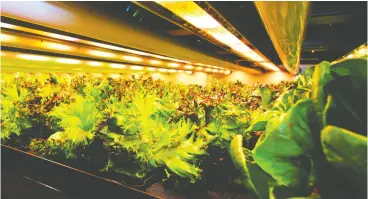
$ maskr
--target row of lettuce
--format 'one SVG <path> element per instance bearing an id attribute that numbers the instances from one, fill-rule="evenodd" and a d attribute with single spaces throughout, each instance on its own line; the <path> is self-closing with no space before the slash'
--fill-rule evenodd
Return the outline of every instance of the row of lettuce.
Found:
<path id="1" fill-rule="evenodd" d="M 193 85 L 189 86 L 171 84 L 150 79 L 138 79 L 134 78 L 130 80 L 95 77 L 91 75 L 74 76 L 55 74 L 34 75 L 30 74 L 2 74 L 1 95 L 1 133 L 2 143 L 27 149 L 42 156 L 62 161 L 73 159 L 88 161 L 90 167 L 100 171 L 121 173 L 138 178 L 145 178 L 158 170 L 164 170 L 162 178 L 167 179 L 173 176 L 195 183 L 205 178 L 206 163 L 215 159 L 210 156 L 230 159 L 229 170 L 238 169 L 232 177 L 239 178 L 242 185 L 255 198 L 286 198 L 300 196 L 331 198 L 359 198 L 366 195 L 366 153 L 367 139 L 366 135 L 367 85 L 366 73 L 367 67 L 367 58 L 347 60 L 333 65 L 327 62 L 323 62 L 298 76 L 297 81 L 270 85 L 246 85 L 239 83 L 229 83 L 213 82 L 205 87 Z"/>

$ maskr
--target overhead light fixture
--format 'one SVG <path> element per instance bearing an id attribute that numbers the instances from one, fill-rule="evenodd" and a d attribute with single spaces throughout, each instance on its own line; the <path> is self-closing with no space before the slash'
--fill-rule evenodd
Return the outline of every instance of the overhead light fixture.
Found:
<path id="1" fill-rule="evenodd" d="M 142 66 L 130 66 L 130 69 L 135 70 L 142 70 L 145 68 Z"/>
<path id="2" fill-rule="evenodd" d="M 47 48 L 52 49 L 58 50 L 65 51 L 73 50 L 71 49 L 73 48 L 67 45 L 57 43 L 51 42 L 45 42 L 47 41 L 41 43 Z"/>
<path id="3" fill-rule="evenodd" d="M 156 68 L 152 67 L 148 67 L 150 68 L 147 68 L 147 70 L 152 71 L 156 71 Z"/>
<path id="4" fill-rule="evenodd" d="M 74 38 L 69 36 L 62 35 L 53 33 L 50 33 L 46 34 L 50 37 L 52 37 L 58 39 L 70 41 L 74 41 L 75 42 L 80 40 L 78 38 Z"/>
<path id="5" fill-rule="evenodd" d="M 7 41 L 11 41 L 15 40 L 15 37 L 7 34 L 1 33 L 0 34 L 0 41 L 2 42 Z"/>
<path id="6" fill-rule="evenodd" d="M 16 56 L 19 58 L 28 60 L 37 61 L 46 61 L 50 60 L 50 58 L 45 56 L 36 55 L 26 54 L 20 54 Z"/>
<path id="7" fill-rule="evenodd" d="M 230 70 L 226 70 L 224 74 L 227 75 L 231 74 L 231 71 Z"/>
<path id="8" fill-rule="evenodd" d="M 198 66 L 202 66 L 214 68 L 220 68 L 218 67 L 199 63 L 195 63 L 178 59 L 142 52 L 136 50 L 126 49 L 121 47 L 108 44 L 100 43 L 58 34 L 43 31 L 30 28 L 3 23 L 1 23 L 1 27 L 29 33 L 36 35 L 47 36 L 66 41 L 57 41 L 47 38 L 43 38 L 43 42 L 39 42 L 39 37 L 34 37 L 16 33 L 13 35 L 8 34 L 9 30 L 5 33 L 0 33 L 1 39 L 3 41 L 7 40 L 8 41 L 16 39 L 20 43 L 24 42 L 24 43 L 28 42 L 27 45 L 31 44 L 37 50 L 44 51 L 50 49 L 58 51 L 68 51 L 73 50 L 73 55 L 86 57 L 87 56 L 91 56 L 111 58 L 121 58 L 127 61 L 134 62 L 144 62 L 150 63 L 151 66 L 156 65 L 168 66 L 173 68 L 182 67 L 188 70 L 203 70 L 204 68 Z M 106 65 L 112 68 L 126 68 L 126 65 L 115 63 L 110 64 L 105 62 L 105 60 L 91 61 L 86 60 L 86 61 L 68 58 L 62 56 L 57 58 L 52 58 L 52 61 L 65 64 L 81 64 L 98 67 L 99 66 Z M 154 57 L 159 59 L 145 59 L 140 57 L 122 54 L 119 54 L 114 51 L 109 52 L 108 50 L 100 50 L 86 46 L 81 46 L 77 48 L 75 43 L 68 43 L 67 41 L 78 41 L 78 43 L 92 45 L 103 48 L 128 52 Z M 36 55 L 31 55 L 22 57 L 24 59 L 40 61 L 51 59 L 51 57 L 47 58 L 41 58 L 46 56 Z M 174 62 L 169 63 L 163 60 L 164 59 L 174 61 Z M 137 70 L 142 70 L 137 68 L 133 66 Z M 153 71 L 153 68 L 147 69 Z M 4 56 L 3 52 L 0 56 Z M 180 71 L 176 70 L 174 71 L 178 72 Z M 116 60 L 114 61 L 121 62 Z"/>
<path id="9" fill-rule="evenodd" d="M 151 60 L 148 62 L 154 65 L 157 65 L 162 64 L 162 61 L 156 60 Z"/>
<path id="10" fill-rule="evenodd" d="M 113 63 L 108 65 L 112 68 L 121 69 L 126 68 L 126 66 L 122 64 L 117 64 Z"/>
<path id="11" fill-rule="evenodd" d="M 195 13 L 199 15 L 199 16 L 188 15 L 184 15 L 183 18 L 187 21 L 191 23 L 196 27 L 200 29 L 209 29 L 216 28 L 220 26 L 221 26 L 217 21 L 210 16 L 205 14 L 208 14 L 204 11 L 201 13 Z"/>
<path id="12" fill-rule="evenodd" d="M 80 64 L 81 62 L 81 61 L 74 59 L 61 58 L 57 58 L 59 59 L 56 59 L 56 62 L 67 64 Z"/>
<path id="13" fill-rule="evenodd" d="M 203 9 L 193 1 L 176 1 L 172 2 L 168 1 L 156 1 L 156 3 L 160 5 L 169 10 L 192 25 L 200 29 L 208 35 L 219 42 L 226 46 L 231 48 L 234 52 L 242 57 L 250 60 L 256 62 L 265 61 L 263 57 L 256 52 L 250 48 L 243 42 L 222 25 L 219 23 L 210 15 Z M 279 68 L 266 68 L 273 71 L 279 71 Z"/>
<path id="14" fill-rule="evenodd" d="M 259 64 L 261 64 L 261 65 L 267 68 L 275 68 L 273 69 L 279 68 L 271 62 L 263 62 Z"/>
<path id="15" fill-rule="evenodd" d="M 0 21 L 0 26 L 3 28 L 16 29 L 16 25 L 15 27 L 14 25 L 1 22 Z"/>
<path id="16" fill-rule="evenodd" d="M 98 67 L 104 65 L 100 62 L 91 61 L 86 63 L 91 66 Z"/>
<path id="17" fill-rule="evenodd" d="M 175 67 L 175 68 L 180 66 L 180 64 L 176 63 L 169 63 L 168 66 L 171 67 Z"/>
<path id="18" fill-rule="evenodd" d="M 138 57 L 130 56 L 122 56 L 123 59 L 127 61 L 138 62 L 144 61 L 143 60 L 143 59 Z"/>
<path id="19" fill-rule="evenodd" d="M 187 69 L 192 69 L 195 68 L 191 65 L 185 65 L 184 68 Z"/>
<path id="20" fill-rule="evenodd" d="M 190 75 L 193 74 L 193 71 L 185 71 L 185 73 Z"/>
<path id="21" fill-rule="evenodd" d="M 107 52 L 94 50 L 89 50 L 88 53 L 95 56 L 102 57 L 112 58 L 116 56 L 115 54 Z"/>

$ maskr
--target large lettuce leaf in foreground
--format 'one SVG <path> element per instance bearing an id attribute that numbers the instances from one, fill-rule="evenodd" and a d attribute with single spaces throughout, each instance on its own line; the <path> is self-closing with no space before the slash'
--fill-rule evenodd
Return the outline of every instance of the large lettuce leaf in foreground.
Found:
<path id="1" fill-rule="evenodd" d="M 324 88 L 325 92 L 332 98 L 332 103 L 327 112 L 326 119 L 327 124 L 337 126 L 363 135 L 367 134 L 367 64 L 367 58 L 353 59 L 344 61 L 331 66 L 331 76 L 334 78 Z"/>
<path id="2" fill-rule="evenodd" d="M 309 179 L 311 175 L 311 159 L 304 157 L 309 155 L 313 148 L 312 136 L 318 133 L 320 127 L 317 118 L 312 99 L 305 99 L 297 102 L 288 112 L 283 114 L 278 117 L 274 118 L 268 122 L 264 136 L 261 137 L 253 151 L 253 158 L 261 168 L 272 176 L 276 180 L 277 184 L 292 187 L 307 187 L 309 184 Z"/>
<path id="3" fill-rule="evenodd" d="M 350 174 L 354 176 L 358 179 L 361 178 L 365 180 L 367 173 L 366 169 L 367 165 L 367 159 L 366 161 L 367 153 L 367 137 L 363 136 L 347 130 L 333 126 L 327 126 L 322 130 L 321 135 L 321 141 L 323 148 L 324 153 L 328 161 L 337 168 L 348 169 L 353 173 Z"/>
<path id="4" fill-rule="evenodd" d="M 326 168 L 320 167 L 322 175 L 323 177 L 326 173 L 330 173 L 329 178 L 321 179 L 321 185 L 325 189 L 322 189 L 323 196 L 337 198 L 367 198 L 366 191 L 367 184 L 366 180 L 367 176 L 367 137 L 355 133 L 335 126 L 326 126 L 321 132 L 321 142 L 324 153 L 329 164 Z"/>

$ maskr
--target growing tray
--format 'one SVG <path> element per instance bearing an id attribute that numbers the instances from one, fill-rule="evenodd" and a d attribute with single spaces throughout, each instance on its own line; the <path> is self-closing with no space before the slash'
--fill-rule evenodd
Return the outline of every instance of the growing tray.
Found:
<path id="1" fill-rule="evenodd" d="M 18 149 L 1 144 L 2 173 L 7 174 L 6 176 L 12 176 L 12 178 L 19 178 L 26 179 L 43 186 L 48 187 L 56 192 L 61 193 L 67 198 L 73 198 L 80 199 L 85 198 L 92 199 L 111 198 L 129 198 L 146 199 L 159 198 L 137 189 L 112 180 L 101 177 L 75 168 L 58 163 Z M 19 186 L 15 188 L 19 191 L 24 187 Z M 6 179 L 2 178 L 3 184 L 7 183 Z"/>

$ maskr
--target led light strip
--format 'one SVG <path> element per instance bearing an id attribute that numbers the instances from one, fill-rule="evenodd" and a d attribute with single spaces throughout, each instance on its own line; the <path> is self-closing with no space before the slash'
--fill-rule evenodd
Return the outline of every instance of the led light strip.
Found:
<path id="1" fill-rule="evenodd" d="M 69 65 L 72 68 L 65 67 L 65 69 L 70 69 L 76 71 L 80 71 L 87 66 L 89 69 L 98 68 L 100 70 L 108 68 L 113 69 L 116 73 L 118 69 L 124 70 L 143 71 L 150 72 L 157 71 L 165 73 L 180 73 L 193 74 L 193 70 L 183 70 L 160 68 L 155 68 L 138 65 L 126 64 L 105 62 L 99 61 L 92 61 L 81 59 L 61 57 L 41 55 L 36 54 L 26 53 L 7 51 L 3 51 L 0 53 L 3 67 L 7 65 L 7 63 L 14 61 L 12 60 L 17 60 L 17 64 L 21 64 L 22 59 L 28 65 L 30 60 L 32 63 L 39 62 L 36 64 L 41 66 L 41 67 L 49 65 L 51 69 L 61 69 L 60 65 L 61 66 Z M 39 64 L 43 62 L 45 64 Z M 31 63 L 29 67 L 32 67 Z M 34 67 L 36 69 L 38 67 Z"/>
<path id="2" fill-rule="evenodd" d="M 240 56 L 258 64 L 269 70 L 274 71 L 281 71 L 278 67 L 271 62 L 265 59 L 263 55 L 262 56 L 250 48 L 238 38 L 234 35 L 222 25 L 218 22 L 204 10 L 194 2 L 190 1 L 156 1 L 156 3 L 167 9 L 173 13 L 189 23 L 195 27 L 203 31 L 211 37 L 217 41 L 231 48 L 231 50 Z"/>
<path id="3" fill-rule="evenodd" d="M 18 33 L 14 33 L 6 30 L 0 34 L 0 40 L 3 44 L 20 48 L 23 47 L 45 51 L 55 51 L 58 53 L 62 53 L 95 58 L 112 60 L 113 61 L 122 61 L 132 63 L 136 63 L 154 66 L 155 67 L 165 67 L 179 69 L 190 69 L 196 71 L 202 71 L 204 67 L 208 68 L 207 73 L 231 74 L 231 71 L 220 67 L 198 63 L 191 63 L 191 62 L 144 52 L 124 48 L 117 46 L 90 41 L 82 39 L 33 29 L 1 22 L 0 27 L 20 31 L 46 37 L 41 40 L 35 36 L 31 36 Z M 97 50 L 87 46 L 92 46 L 100 48 L 104 50 Z M 47 38 L 57 39 L 59 41 L 55 41 Z M 136 56 L 136 55 L 141 55 L 146 57 Z M 85 44 L 82 46 L 76 44 L 78 44 Z M 192 65 L 192 69 L 188 67 Z M 153 57 L 157 59 L 150 59 Z"/>

